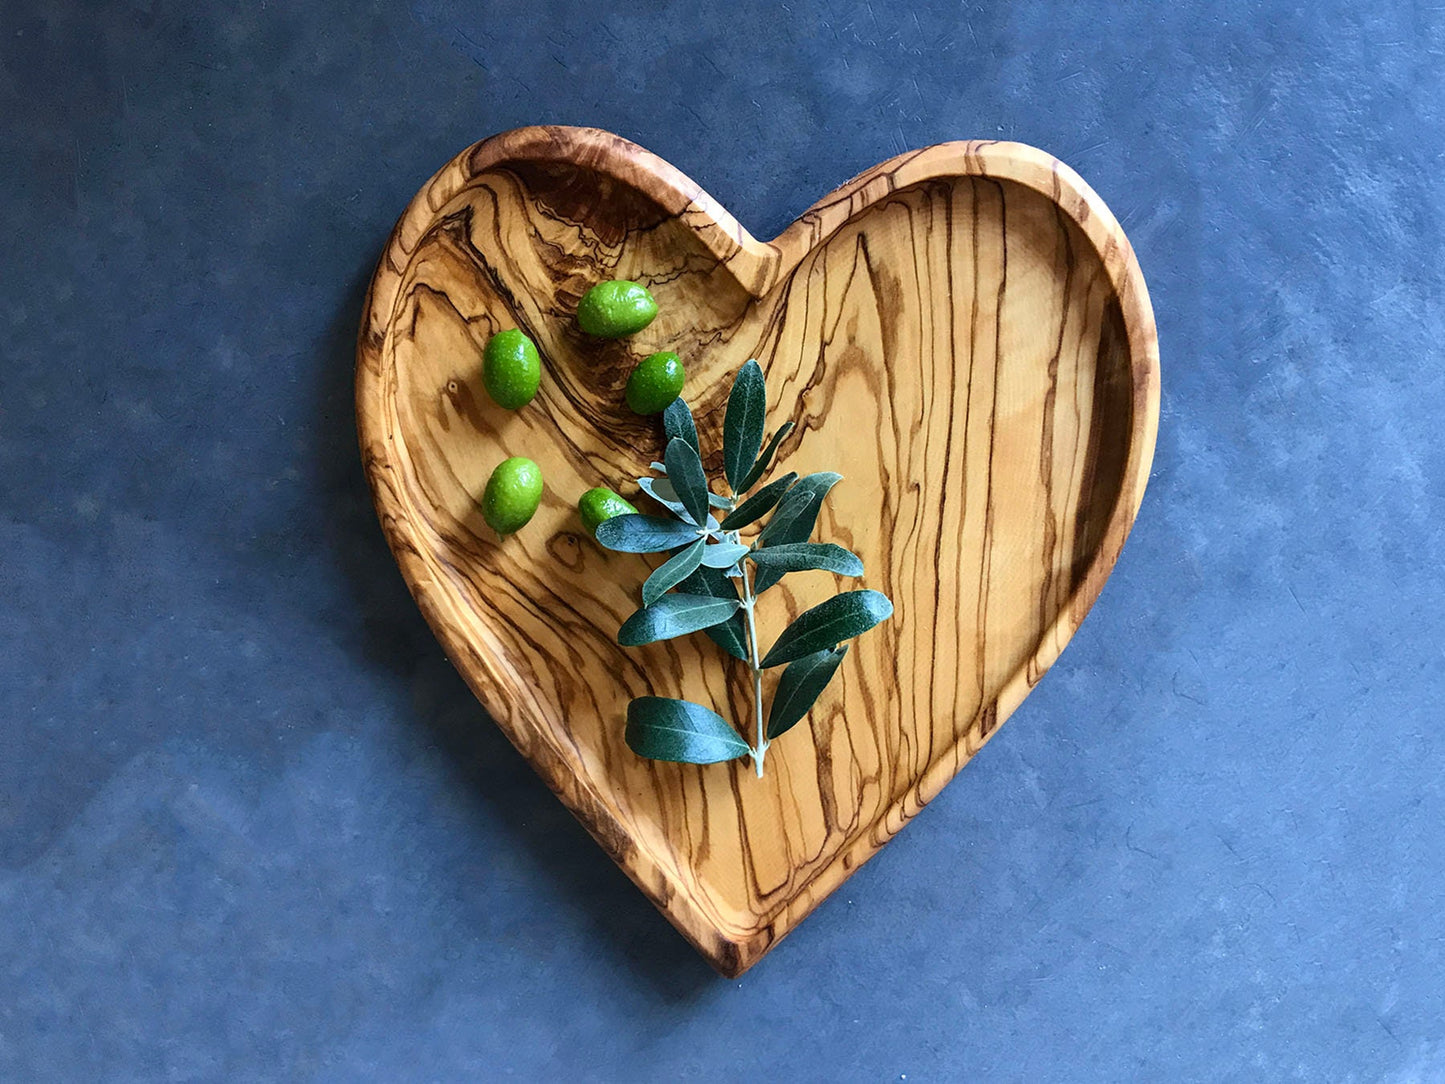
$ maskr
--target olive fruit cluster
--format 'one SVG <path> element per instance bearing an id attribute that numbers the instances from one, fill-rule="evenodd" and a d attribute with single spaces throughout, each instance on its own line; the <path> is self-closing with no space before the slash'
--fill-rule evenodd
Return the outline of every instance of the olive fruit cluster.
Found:
<path id="1" fill-rule="evenodd" d="M 517 410 L 531 402 L 540 387 L 542 366 L 536 344 L 520 329 L 510 328 L 490 336 L 483 353 L 483 384 L 490 398 L 503 409 Z M 611 280 L 592 287 L 580 300 L 576 313 L 580 330 L 598 338 L 617 339 L 639 332 L 654 320 L 659 307 L 650 292 L 640 284 L 626 280 Z M 484 490 L 481 505 L 484 520 L 501 535 L 512 534 L 529 522 L 538 508 L 543 490 L 542 472 L 536 462 L 520 455 L 505 459 L 493 471 Z M 637 364 L 626 383 L 625 398 L 630 409 L 643 416 L 663 412 L 682 392 L 686 374 L 677 353 L 664 351 L 651 354 Z M 598 524 L 614 516 L 636 512 L 635 507 L 611 490 L 599 486 L 586 492 L 578 502 L 579 514 L 588 533 L 594 535 Z"/>

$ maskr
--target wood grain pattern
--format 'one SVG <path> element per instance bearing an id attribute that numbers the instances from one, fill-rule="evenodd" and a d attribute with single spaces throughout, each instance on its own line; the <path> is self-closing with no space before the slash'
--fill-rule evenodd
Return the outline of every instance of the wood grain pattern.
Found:
<path id="1" fill-rule="evenodd" d="M 826 196 L 772 243 L 759 242 L 681 173 L 624 139 L 592 129 L 528 128 L 493 137 L 458 155 L 423 188 L 399 221 L 372 283 L 358 345 L 357 408 L 363 458 L 384 530 L 410 588 L 452 660 L 517 748 L 676 927 L 725 975 L 742 973 L 896 832 L 971 758 L 1036 684 L 1084 618 L 1113 566 L 1143 495 L 1157 428 L 1159 380 L 1155 324 L 1138 264 L 1116 220 L 1080 178 L 1047 154 L 1014 143 L 944 143 L 885 162 Z M 771 430 L 791 418 L 781 469 L 841 471 L 815 536 L 848 546 L 866 561 L 865 585 L 892 596 L 896 617 L 860 639 L 810 718 L 773 746 L 761 781 L 745 761 L 706 767 L 650 763 L 623 745 L 625 705 L 635 695 L 685 696 L 747 720 L 746 673 L 700 635 L 636 650 L 617 647 L 614 632 L 636 606 L 648 559 L 604 552 L 582 533 L 574 502 L 601 483 L 644 505 L 632 482 L 661 451 L 660 424 L 628 413 L 621 390 L 635 360 L 662 348 L 683 356 L 710 474 L 720 467 L 722 405 L 731 373 L 755 356 L 767 372 Z M 539 398 L 516 414 L 495 408 L 480 385 L 481 352 L 488 335 L 516 325 L 535 339 L 546 364 Z M 603 343 L 580 335 L 572 316 L 590 285 L 620 276 L 648 284 L 661 305 L 658 320 L 632 339 Z M 493 465 L 512 453 L 536 458 L 547 478 L 542 510 L 521 533 L 501 541 L 484 524 L 476 503 Z M 765 644 L 797 613 L 838 589 L 824 573 L 791 576 L 760 605 Z"/>

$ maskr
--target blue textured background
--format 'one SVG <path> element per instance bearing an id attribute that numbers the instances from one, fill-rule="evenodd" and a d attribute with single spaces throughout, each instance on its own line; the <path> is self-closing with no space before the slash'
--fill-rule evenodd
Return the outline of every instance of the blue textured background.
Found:
<path id="1" fill-rule="evenodd" d="M 516 1077 L 833 1079 L 1440 1079 L 1445 1073 L 1445 817 L 1442 350 L 1445 339 L 1445 8 L 1399 3 L 1048 3 L 819 5 L 561 4 L 6 1 L 0 8 L 0 1078 L 314 1077 L 333 1080 Z M 831 185 L 900 150 L 957 137 L 1012 137 L 1055 152 L 1092 182 L 1131 233 L 1154 297 L 1164 358 L 1163 415 L 1154 475 L 1137 528 L 1095 611 L 1055 669 L 986 751 L 914 824 L 741 982 L 716 979 L 536 780 L 446 664 L 390 562 L 361 480 L 351 418 L 351 345 L 365 279 L 398 212 L 435 167 L 477 137 L 533 121 L 595 124 L 630 136 L 692 174 L 760 236 L 771 236 Z"/>

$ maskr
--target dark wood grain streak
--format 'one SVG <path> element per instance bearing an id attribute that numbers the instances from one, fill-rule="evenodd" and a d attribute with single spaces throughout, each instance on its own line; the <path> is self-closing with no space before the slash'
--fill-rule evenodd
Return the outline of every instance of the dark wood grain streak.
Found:
<path id="1" fill-rule="evenodd" d="M 721 972 L 744 971 L 917 813 L 992 735 L 1054 661 L 1098 595 L 1137 512 L 1152 455 L 1158 412 L 1158 349 L 1146 289 L 1127 241 L 1107 209 L 1077 176 L 1049 156 L 1017 144 L 953 142 L 884 162 L 830 193 L 773 242 L 758 242 L 694 183 L 643 149 L 595 129 L 527 128 L 482 141 L 441 169 L 402 215 L 376 271 L 358 340 L 357 413 L 364 462 L 383 528 L 411 590 L 454 663 L 509 738 L 633 880 Z M 625 651 L 613 641 L 654 561 L 601 551 L 580 530 L 574 503 L 583 490 L 604 483 L 645 504 L 630 482 L 661 452 L 660 426 L 626 411 L 620 391 L 635 360 L 661 348 L 682 354 L 709 466 L 716 471 L 727 379 L 746 358 L 758 357 L 768 376 L 771 430 L 792 419 L 781 469 L 841 471 L 818 531 L 864 557 L 867 585 L 891 594 L 896 617 L 859 641 L 810 719 L 774 746 L 763 781 L 741 765 L 683 766 L 641 761 L 621 741 L 626 701 L 645 692 L 686 697 L 746 716 L 746 673 L 701 636 Z M 660 317 L 635 338 L 604 344 L 580 335 L 571 313 L 592 284 L 616 276 L 644 281 L 659 299 Z M 480 386 L 480 355 L 488 335 L 511 325 L 527 331 L 545 359 L 541 392 L 516 414 L 496 409 Z M 548 484 L 538 516 L 519 534 L 501 541 L 483 524 L 476 501 L 493 466 L 510 453 L 537 458 Z M 763 638 L 838 587 L 823 573 L 791 577 L 764 597 Z"/>

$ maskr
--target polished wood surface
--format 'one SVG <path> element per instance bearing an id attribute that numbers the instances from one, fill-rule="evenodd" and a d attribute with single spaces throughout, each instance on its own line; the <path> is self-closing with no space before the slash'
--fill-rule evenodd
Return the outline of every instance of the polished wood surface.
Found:
<path id="1" fill-rule="evenodd" d="M 451 659 L 516 747 L 675 926 L 725 975 L 742 973 L 896 832 L 974 755 L 1040 679 L 1084 618 L 1116 561 L 1141 499 L 1155 443 L 1159 388 L 1157 339 L 1148 297 L 1134 254 L 1112 214 L 1075 173 L 1042 152 L 1016 144 L 960 141 L 885 161 L 826 196 L 770 244 L 756 240 L 686 176 L 637 146 L 600 130 L 536 127 L 498 135 L 462 152 L 423 188 L 401 218 L 375 274 L 358 342 L 357 410 L 362 452 L 380 518 L 405 579 Z M 767 372 L 770 431 L 792 419 L 780 470 L 841 472 L 814 537 L 851 547 L 868 568 L 860 582 L 892 597 L 896 616 L 859 640 L 809 718 L 773 746 L 761 781 L 746 761 L 703 767 L 642 761 L 622 743 L 627 700 L 641 694 L 687 696 L 747 725 L 746 672 L 701 635 L 632 650 L 614 642 L 654 561 L 600 550 L 583 532 L 574 505 L 586 488 L 607 484 L 644 507 L 633 481 L 662 450 L 660 423 L 630 414 L 621 393 L 632 364 L 657 349 L 681 354 L 711 475 L 720 468 L 722 405 L 732 373 L 752 356 Z M 531 335 L 545 359 L 541 391 L 529 406 L 512 414 L 492 405 L 481 385 L 481 352 L 489 334 L 514 325 Z M 580 334 L 572 314 L 589 286 L 614 277 L 646 283 L 661 306 L 655 323 L 632 338 L 606 343 Z M 536 518 L 518 534 L 501 540 L 484 525 L 477 503 L 492 467 L 511 454 L 539 462 L 548 486 Z M 829 575 L 791 575 L 759 604 L 766 644 L 794 614 L 838 590 Z"/>

